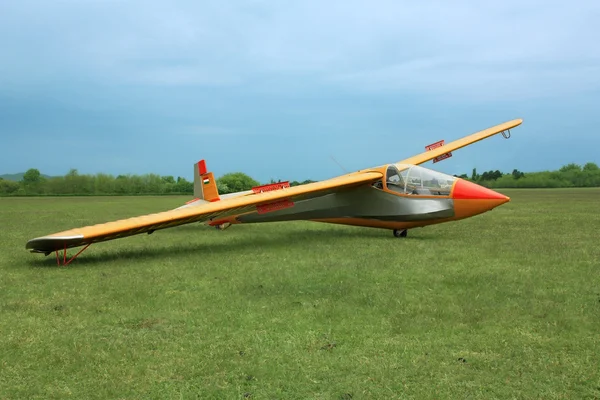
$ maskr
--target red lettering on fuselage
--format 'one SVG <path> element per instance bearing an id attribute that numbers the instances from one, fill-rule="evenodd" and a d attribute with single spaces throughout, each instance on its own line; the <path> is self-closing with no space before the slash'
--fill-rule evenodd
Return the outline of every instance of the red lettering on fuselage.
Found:
<path id="1" fill-rule="evenodd" d="M 294 205 L 295 204 L 291 201 L 286 199 L 285 200 L 277 201 L 276 202 L 259 205 L 256 206 L 257 212 L 259 214 L 263 214 L 287 208 L 293 207 Z"/>

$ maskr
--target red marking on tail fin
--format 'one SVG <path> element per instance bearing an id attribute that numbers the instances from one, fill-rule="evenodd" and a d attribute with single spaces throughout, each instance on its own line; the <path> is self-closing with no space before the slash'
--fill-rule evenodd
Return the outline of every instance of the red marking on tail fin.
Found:
<path id="1" fill-rule="evenodd" d="M 202 175 L 203 175 L 207 173 L 207 169 L 205 160 L 200 160 L 198 163 L 199 174 Z"/>

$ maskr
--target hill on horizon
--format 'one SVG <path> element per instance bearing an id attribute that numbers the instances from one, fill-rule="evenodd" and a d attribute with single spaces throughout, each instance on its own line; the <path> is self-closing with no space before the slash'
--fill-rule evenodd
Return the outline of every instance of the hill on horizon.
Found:
<path id="1" fill-rule="evenodd" d="M 17 181 L 15 182 L 21 181 L 25 173 L 26 172 L 19 172 L 21 173 L 9 174 L 4 174 L 0 175 L 0 179 L 8 180 L 13 181 Z M 41 176 L 47 179 L 53 177 L 45 174 L 41 174 Z"/>

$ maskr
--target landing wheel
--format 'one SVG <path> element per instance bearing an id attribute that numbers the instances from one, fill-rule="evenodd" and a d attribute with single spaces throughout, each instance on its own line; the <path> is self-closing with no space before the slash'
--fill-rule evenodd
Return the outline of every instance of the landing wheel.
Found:
<path id="1" fill-rule="evenodd" d="M 395 237 L 407 237 L 407 230 L 400 230 L 394 229 L 393 233 Z"/>

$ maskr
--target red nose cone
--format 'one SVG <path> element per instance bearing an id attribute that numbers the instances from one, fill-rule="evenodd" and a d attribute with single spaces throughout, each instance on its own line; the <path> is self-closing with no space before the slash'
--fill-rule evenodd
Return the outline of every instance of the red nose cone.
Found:
<path id="1" fill-rule="evenodd" d="M 459 179 L 454 186 L 452 194 L 452 199 L 469 199 L 476 200 L 474 199 L 489 200 L 499 200 L 503 203 L 510 200 L 510 198 L 504 195 L 471 182 L 461 179 Z"/>

